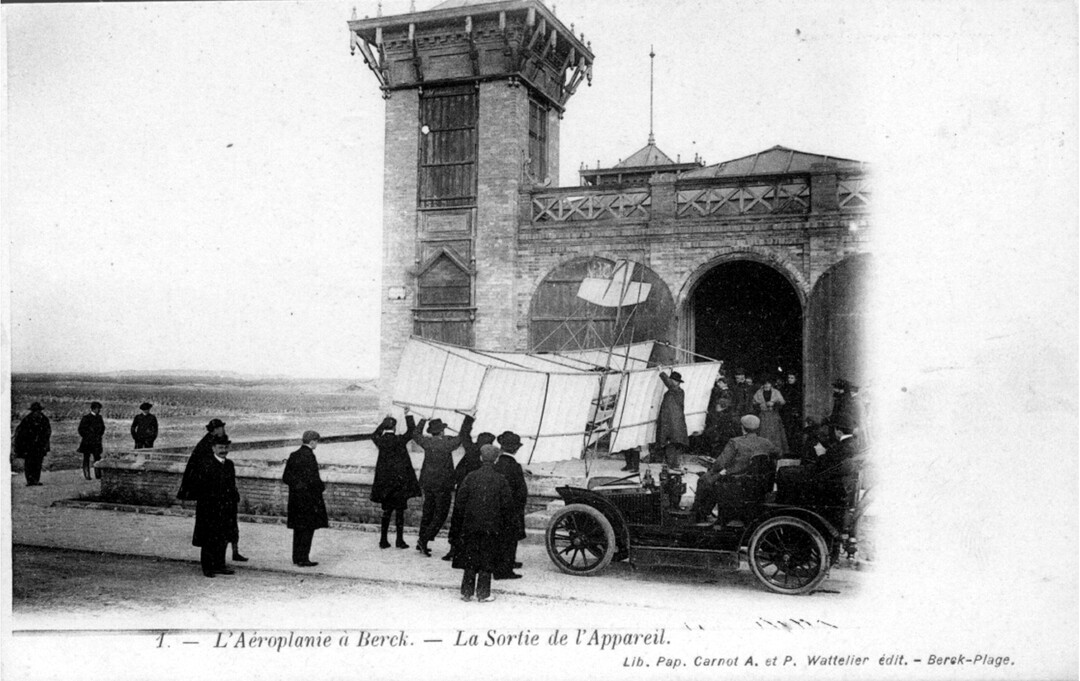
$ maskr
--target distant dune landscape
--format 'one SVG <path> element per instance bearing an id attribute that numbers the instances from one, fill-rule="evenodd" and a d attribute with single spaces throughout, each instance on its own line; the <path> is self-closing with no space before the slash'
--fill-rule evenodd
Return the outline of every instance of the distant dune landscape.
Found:
<path id="1" fill-rule="evenodd" d="M 106 452 L 131 449 L 130 425 L 142 401 L 150 402 L 159 421 L 158 447 L 193 446 L 205 432 L 205 425 L 212 417 L 225 420 L 230 437 L 235 440 L 251 440 L 298 437 L 304 429 L 314 429 L 327 436 L 370 431 L 379 419 L 375 379 L 302 379 L 249 376 L 224 372 L 141 371 L 100 374 L 13 374 L 11 391 L 12 409 L 12 431 L 34 401 L 41 403 L 52 424 L 52 451 L 45 461 L 47 471 L 81 467 L 81 455 L 75 452 L 79 444 L 78 422 L 92 400 L 101 401 L 107 430 L 104 441 Z"/>

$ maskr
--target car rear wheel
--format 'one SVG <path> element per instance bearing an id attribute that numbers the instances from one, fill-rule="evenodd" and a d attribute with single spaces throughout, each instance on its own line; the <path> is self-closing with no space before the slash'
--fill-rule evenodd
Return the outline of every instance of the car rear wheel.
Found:
<path id="1" fill-rule="evenodd" d="M 557 567 L 564 572 L 577 575 L 591 575 L 599 572 L 609 565 L 615 552 L 616 542 L 612 525 L 599 510 L 584 504 L 571 504 L 557 511 L 550 520 L 546 532 L 546 545 L 548 554 Z"/>
<path id="2" fill-rule="evenodd" d="M 816 588 L 827 577 L 829 556 L 827 545 L 821 533 L 811 524 L 801 519 L 788 516 L 779 516 L 763 522 L 751 536 L 748 551 L 748 561 L 755 577 L 768 589 L 783 594 L 805 594 Z"/>

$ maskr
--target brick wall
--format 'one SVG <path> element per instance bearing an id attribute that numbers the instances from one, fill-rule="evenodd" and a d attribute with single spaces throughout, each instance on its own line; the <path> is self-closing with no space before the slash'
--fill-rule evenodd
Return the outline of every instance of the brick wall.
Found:
<path id="1" fill-rule="evenodd" d="M 179 502 L 176 498 L 188 454 L 124 454 L 102 460 L 97 467 L 102 471 L 101 501 L 154 506 L 180 505 L 194 509 L 195 502 Z M 371 468 L 356 466 L 322 466 L 321 475 L 325 483 L 324 497 L 330 519 L 364 523 L 379 523 L 382 513 L 381 505 L 370 501 L 371 486 L 374 474 Z M 241 499 L 238 506 L 239 512 L 261 515 L 283 516 L 287 514 L 288 489 L 281 481 L 282 465 L 248 462 L 236 466 L 237 486 Z M 526 513 L 542 510 L 557 496 L 551 483 L 534 482 L 531 486 Z M 422 499 L 416 498 L 410 500 L 405 517 L 406 524 L 415 527 L 420 523 Z"/>
<path id="2" fill-rule="evenodd" d="M 390 399 L 402 349 L 413 329 L 412 308 L 415 303 L 415 282 L 417 219 L 417 172 L 419 99 L 417 90 L 395 91 L 386 102 L 383 211 L 383 257 L 381 290 L 380 411 L 387 412 L 390 408 Z M 390 300 L 387 293 L 394 287 L 403 289 L 407 294 L 403 300 Z"/>
<path id="3" fill-rule="evenodd" d="M 506 81 L 480 83 L 479 98 L 479 130 L 476 238 L 475 243 L 477 315 L 475 325 L 476 346 L 482 348 L 516 348 L 518 334 L 514 304 L 519 189 L 522 181 L 522 164 L 528 141 L 528 96 L 526 87 L 509 85 Z"/>

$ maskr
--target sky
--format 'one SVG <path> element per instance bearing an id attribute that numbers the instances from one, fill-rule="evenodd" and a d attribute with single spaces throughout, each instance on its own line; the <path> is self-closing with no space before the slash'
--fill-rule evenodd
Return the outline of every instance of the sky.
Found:
<path id="1" fill-rule="evenodd" d="M 3 243 L 6 268 L 4 341 L 13 371 L 224 370 L 261 374 L 352 378 L 377 375 L 384 101 L 360 55 L 350 56 L 347 18 L 376 14 L 376 2 L 127 3 L 3 5 Z M 1042 306 L 1068 305 L 1076 282 L 1061 287 L 1055 277 L 1075 271 L 1075 213 L 1055 183 L 1075 174 L 1075 28 L 1070 3 L 996 2 L 992 13 L 966 2 L 764 2 L 563 0 L 554 11 L 590 41 L 596 57 L 593 82 L 571 98 L 561 129 L 561 185 L 576 184 L 580 163 L 611 165 L 645 145 L 649 130 L 649 50 L 655 49 L 655 136 L 666 154 L 716 163 L 778 145 L 872 162 L 878 175 L 875 245 L 886 281 L 905 295 L 881 297 L 881 310 L 956 325 L 965 331 L 912 350 L 917 359 L 948 364 L 969 335 L 1003 323 L 1044 326 L 1055 338 L 1076 322 L 1006 304 L 971 316 L 981 300 L 1040 298 Z M 408 11 L 408 2 L 386 0 L 384 15 Z"/>

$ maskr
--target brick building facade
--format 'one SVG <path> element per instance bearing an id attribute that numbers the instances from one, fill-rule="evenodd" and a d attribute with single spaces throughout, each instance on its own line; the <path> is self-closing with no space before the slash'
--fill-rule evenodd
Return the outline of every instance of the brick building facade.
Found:
<path id="1" fill-rule="evenodd" d="M 606 311 L 585 309 L 568 294 L 583 271 L 603 272 L 619 259 L 634 263 L 636 280 L 653 282 L 654 299 L 639 314 L 634 340 L 648 336 L 676 347 L 656 359 L 687 361 L 705 345 L 741 334 L 714 311 L 711 297 L 734 298 L 741 294 L 720 275 L 734 272 L 790 301 L 782 313 L 787 345 L 786 370 L 800 374 L 807 415 L 827 414 L 831 380 L 842 376 L 860 382 L 865 376 L 861 339 L 866 310 L 863 298 L 867 278 L 870 186 L 864 163 L 778 147 L 713 166 L 670 162 L 662 152 L 635 154 L 648 164 L 621 172 L 582 172 L 583 186 L 558 188 L 560 115 L 577 86 L 591 78 L 592 51 L 538 0 L 450 1 L 426 11 L 349 22 L 354 51 L 359 51 L 385 94 L 386 112 L 380 383 L 386 408 L 405 341 L 414 334 L 484 349 L 545 350 L 630 339 L 616 334 L 621 322 Z M 753 371 L 773 370 L 779 358 L 746 354 L 718 359 L 754 362 Z M 769 296 L 744 303 L 765 318 L 772 312 Z M 747 337 L 740 341 L 746 348 L 769 339 Z"/>

